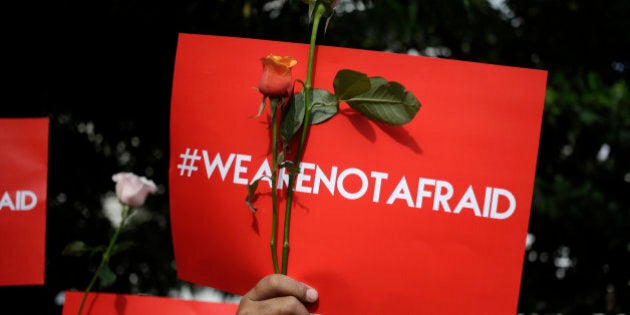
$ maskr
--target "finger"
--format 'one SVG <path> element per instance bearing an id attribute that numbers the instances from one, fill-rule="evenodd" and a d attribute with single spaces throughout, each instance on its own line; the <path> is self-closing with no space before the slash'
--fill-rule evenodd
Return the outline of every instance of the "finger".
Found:
<path id="1" fill-rule="evenodd" d="M 256 301 L 271 299 L 276 297 L 289 296 L 293 296 L 302 301 L 311 303 L 316 301 L 318 298 L 318 294 L 316 290 L 307 285 L 289 277 L 281 274 L 273 274 L 267 276 L 260 280 L 256 286 L 249 292 L 245 295 L 250 299 Z"/>
<path id="2" fill-rule="evenodd" d="M 271 315 L 308 315 L 310 314 L 307 308 L 294 296 L 285 296 L 259 301 L 254 301 L 245 297 L 241 302 L 238 315 L 260 314 Z"/>

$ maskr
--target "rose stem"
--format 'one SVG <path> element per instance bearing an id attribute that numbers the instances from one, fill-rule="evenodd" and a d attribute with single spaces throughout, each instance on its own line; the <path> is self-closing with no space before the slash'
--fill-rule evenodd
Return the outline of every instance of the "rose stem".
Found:
<path id="1" fill-rule="evenodd" d="M 311 33 L 310 45 L 306 79 L 304 83 L 305 97 L 305 111 L 303 123 L 303 128 L 295 160 L 295 163 L 301 171 L 300 164 L 305 142 L 310 123 L 311 109 L 311 100 L 312 76 L 315 51 L 315 47 L 318 29 L 320 20 L 326 11 L 326 7 L 322 4 L 318 2 L 313 21 L 313 27 Z M 296 174 L 292 173 L 289 177 L 284 225 L 284 237 L 282 259 L 282 274 L 287 274 L 287 265 L 289 246 L 289 235 L 291 211 L 293 192 L 293 187 Z"/>
<path id="2" fill-rule="evenodd" d="M 270 107 L 272 115 L 271 119 L 272 127 L 272 163 L 271 182 L 272 210 L 272 227 L 270 245 L 273 264 L 274 269 L 274 273 L 279 273 L 278 261 L 276 243 L 277 234 L 278 216 L 277 193 L 277 179 L 278 163 L 277 140 L 277 133 L 278 125 L 277 121 L 278 117 L 277 113 L 279 109 L 278 99 L 274 98 L 270 98 Z"/>
<path id="3" fill-rule="evenodd" d="M 81 315 L 85 303 L 88 295 L 93 286 L 98 278 L 102 268 L 108 263 L 112 250 L 122 229 L 129 214 L 130 209 L 128 205 L 123 205 L 122 219 L 119 225 L 114 234 L 110 240 L 109 244 L 106 250 L 103 254 L 101 261 L 91 281 L 85 291 L 78 311 L 78 315 Z"/>

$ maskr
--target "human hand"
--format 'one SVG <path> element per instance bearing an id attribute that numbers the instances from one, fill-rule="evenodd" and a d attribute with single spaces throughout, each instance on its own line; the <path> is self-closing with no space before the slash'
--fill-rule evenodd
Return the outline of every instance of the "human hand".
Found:
<path id="1" fill-rule="evenodd" d="M 248 292 L 242 297 L 236 315 L 309 315 L 306 305 L 317 301 L 318 295 L 316 290 L 307 285 L 282 274 L 271 274 L 263 278 Z"/>

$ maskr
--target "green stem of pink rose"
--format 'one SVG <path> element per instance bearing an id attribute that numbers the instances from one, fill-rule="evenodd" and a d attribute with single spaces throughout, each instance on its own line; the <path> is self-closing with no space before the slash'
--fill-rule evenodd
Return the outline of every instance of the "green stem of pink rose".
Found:
<path id="1" fill-rule="evenodd" d="M 129 215 L 130 209 L 129 205 L 123 205 L 122 218 L 120 224 L 116 230 L 109 243 L 108 246 L 102 256 L 101 261 L 90 282 L 83 295 L 80 306 L 79 305 L 78 315 L 81 315 L 88 295 L 94 285 L 99 277 L 101 271 L 107 264 L 111 255 L 113 248 L 122 229 Z"/>
<path id="2" fill-rule="evenodd" d="M 299 169 L 310 124 L 312 106 L 311 105 L 311 94 L 312 86 L 313 68 L 315 57 L 316 40 L 320 21 L 326 11 L 325 5 L 318 3 L 315 11 L 311 33 L 306 79 L 304 83 L 305 99 L 305 112 L 303 122 L 303 127 L 300 140 L 295 159 L 295 164 Z M 289 176 L 284 225 L 284 238 L 282 257 L 282 274 L 287 274 L 287 267 L 289 247 L 289 241 L 290 223 L 293 194 L 294 188 L 293 189 L 296 174 L 292 173 Z"/>

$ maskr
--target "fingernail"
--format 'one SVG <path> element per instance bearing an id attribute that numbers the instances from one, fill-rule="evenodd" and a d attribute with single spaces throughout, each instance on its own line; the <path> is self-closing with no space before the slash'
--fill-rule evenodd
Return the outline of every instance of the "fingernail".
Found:
<path id="1" fill-rule="evenodd" d="M 317 301 L 318 297 L 318 293 L 315 289 L 309 288 L 306 292 L 306 300 L 311 303 Z"/>

